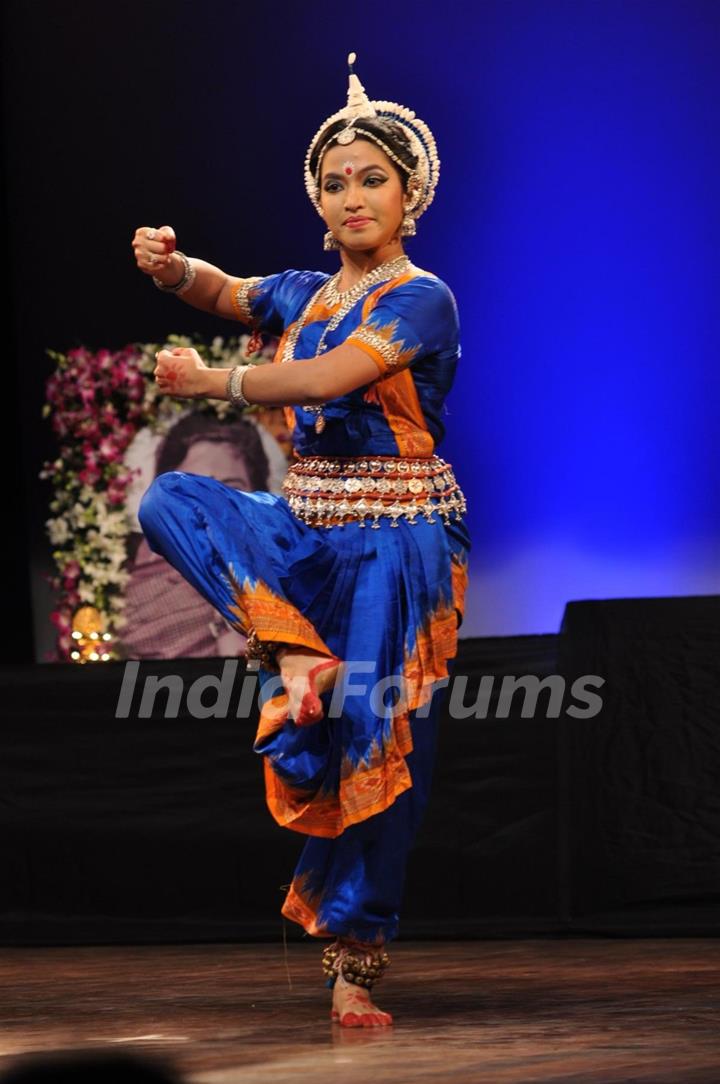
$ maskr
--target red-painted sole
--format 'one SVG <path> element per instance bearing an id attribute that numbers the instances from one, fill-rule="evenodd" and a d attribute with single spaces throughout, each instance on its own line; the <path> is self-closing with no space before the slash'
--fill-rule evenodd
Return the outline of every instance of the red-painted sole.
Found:
<path id="1" fill-rule="evenodd" d="M 387 1013 L 372 1013 L 362 1014 L 350 1012 L 344 1014 L 342 1021 L 338 1012 L 333 1009 L 330 1013 L 331 1020 L 347 1027 L 369 1027 L 392 1026 L 393 1022 L 392 1016 Z M 381 1023 L 363 1023 L 363 1017 L 379 1017 L 377 1016 L 387 1017 L 387 1020 Z"/>
<path id="2" fill-rule="evenodd" d="M 320 721 L 323 717 L 323 707 L 317 691 L 316 682 L 316 675 L 325 670 L 336 667 L 339 675 L 341 659 L 334 657 L 319 664 L 311 669 L 308 674 L 308 680 L 310 688 L 303 697 L 295 723 L 298 726 L 312 725 Z M 332 684 L 327 687 L 332 688 Z"/>

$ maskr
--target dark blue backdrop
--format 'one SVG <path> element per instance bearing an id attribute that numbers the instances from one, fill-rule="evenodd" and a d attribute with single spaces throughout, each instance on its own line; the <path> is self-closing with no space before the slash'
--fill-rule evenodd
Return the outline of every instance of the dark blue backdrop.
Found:
<path id="1" fill-rule="evenodd" d="M 566 600 L 586 598 L 716 593 L 720 590 L 719 414 L 718 331 L 720 4 L 709 0 L 490 0 L 478 5 L 398 2 L 347 4 L 132 3 L 120 9 L 83 1 L 66 8 L 10 2 L 6 61 L 8 194 L 16 303 L 12 316 L 21 358 L 19 403 L 33 420 L 23 431 L 27 486 L 32 489 L 44 438 L 37 439 L 45 346 L 108 345 L 162 337 L 169 331 L 231 332 L 158 294 L 132 267 L 129 240 L 136 225 L 172 223 L 181 247 L 240 274 L 261 274 L 292 266 L 333 267 L 332 257 L 322 253 L 323 226 L 305 195 L 301 176 L 305 149 L 318 124 L 345 101 L 347 51 L 358 51 L 358 72 L 370 96 L 405 102 L 431 125 L 443 163 L 437 197 L 407 249 L 416 262 L 444 277 L 458 297 L 463 333 L 463 359 L 449 405 L 447 440 L 439 451 L 452 461 L 469 499 L 474 548 L 465 636 L 556 632 Z M 34 565 L 43 566 L 42 517 L 32 504 Z"/>

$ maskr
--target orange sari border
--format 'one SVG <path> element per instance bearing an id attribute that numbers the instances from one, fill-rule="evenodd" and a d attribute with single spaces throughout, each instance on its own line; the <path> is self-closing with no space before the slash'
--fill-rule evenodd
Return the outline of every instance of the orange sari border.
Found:
<path id="1" fill-rule="evenodd" d="M 297 322 L 297 321 L 287 326 L 280 337 L 273 359 L 273 364 L 281 364 L 285 347 L 290 332 Z M 291 435 L 296 426 L 295 408 L 288 406 L 282 406 L 283 414 L 288 431 Z"/>
<path id="2" fill-rule="evenodd" d="M 461 619 L 464 618 L 465 604 L 465 599 L 468 585 L 469 575 L 469 568 L 467 559 L 462 562 L 457 555 L 453 554 L 451 565 L 451 574 L 454 606 L 459 612 Z"/>
<path id="3" fill-rule="evenodd" d="M 267 700 L 261 707 L 258 727 L 256 732 L 254 745 L 257 745 L 268 738 L 285 724 L 288 714 L 289 696 L 283 692 Z"/>
<path id="4" fill-rule="evenodd" d="M 260 640 L 303 646 L 330 657 L 334 654 L 318 634 L 313 624 L 293 605 L 273 592 L 269 586 L 259 579 L 253 584 L 247 576 L 242 585 L 230 567 L 229 578 L 235 600 L 227 609 L 236 617 L 235 626 L 245 634 L 252 626 Z"/>
<path id="5" fill-rule="evenodd" d="M 375 742 L 361 761 L 356 762 L 346 753 L 342 760 L 338 793 L 307 793 L 293 788 L 276 774 L 268 757 L 264 758 L 266 801 L 271 814 L 279 825 L 304 834 L 334 839 L 348 827 L 386 810 L 404 792 L 413 786 L 406 758 L 413 748 L 412 733 L 409 714 L 430 701 L 436 683 L 449 677 L 446 661 L 457 653 L 457 618 L 454 605 L 442 602 L 417 632 L 413 652 L 406 651 L 402 677 L 408 694 L 395 707 L 391 726 L 382 743 Z M 255 743 L 268 737 L 286 722 L 286 696 L 282 694 L 263 704 Z"/>
<path id="6" fill-rule="evenodd" d="M 397 444 L 400 455 L 410 457 L 428 457 L 432 455 L 435 447 L 433 438 L 427 427 L 411 370 L 407 368 L 372 384 L 364 395 L 365 401 L 378 404 L 381 408 Z"/>
<path id="7" fill-rule="evenodd" d="M 324 838 L 337 838 L 347 828 L 389 808 L 398 796 L 413 785 L 403 756 L 397 749 L 389 753 L 386 760 L 375 767 L 357 772 L 341 783 L 338 795 L 330 793 L 310 795 L 293 789 L 276 774 L 267 756 L 264 761 L 264 769 L 267 807 L 279 825 L 304 834 Z"/>
<path id="8" fill-rule="evenodd" d="M 318 920 L 318 910 L 321 897 L 320 893 L 311 891 L 308 886 L 309 874 L 304 874 L 293 879 L 281 910 L 283 916 L 303 927 L 309 935 L 321 937 L 334 937 Z"/>

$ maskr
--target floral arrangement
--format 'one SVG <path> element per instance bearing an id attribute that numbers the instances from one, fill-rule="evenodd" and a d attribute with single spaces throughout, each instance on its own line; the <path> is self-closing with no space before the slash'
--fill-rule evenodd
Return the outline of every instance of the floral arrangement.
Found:
<path id="1" fill-rule="evenodd" d="M 47 351 L 57 364 L 54 373 L 47 380 L 43 417 L 49 417 L 60 447 L 57 459 L 44 464 L 40 477 L 49 480 L 55 489 L 46 526 L 56 570 L 50 581 L 58 597 L 51 619 L 57 631 L 57 661 L 94 657 L 106 660 L 117 657 L 111 643 L 123 624 L 124 589 L 130 574 L 125 569 L 130 524 L 125 508 L 127 491 L 134 477 L 123 457 L 140 428 L 166 432 L 189 403 L 160 394 L 154 381 L 155 353 L 164 347 L 194 347 L 208 366 L 228 368 L 244 362 L 265 363 L 275 354 L 271 343 L 248 359 L 245 353 L 250 336 L 214 339 L 211 344 L 172 334 L 165 344 L 135 344 L 116 352 L 104 349 L 94 353 L 82 346 L 64 353 Z M 73 629 L 73 617 L 80 608 L 94 607 L 102 619 L 94 638 L 102 640 L 102 650 L 90 655 L 75 650 L 80 633 Z M 193 409 L 214 413 L 221 419 L 237 416 L 234 408 L 226 401 L 192 400 Z"/>

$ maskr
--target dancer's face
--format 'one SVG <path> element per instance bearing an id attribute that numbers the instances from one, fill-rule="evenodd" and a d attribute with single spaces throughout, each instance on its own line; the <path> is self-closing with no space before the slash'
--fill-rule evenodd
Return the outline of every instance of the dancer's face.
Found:
<path id="1" fill-rule="evenodd" d="M 397 170 L 385 153 L 373 142 L 357 137 L 352 143 L 344 146 L 337 145 L 328 150 L 323 159 L 320 187 L 320 202 L 326 224 L 343 246 L 352 252 L 380 248 L 398 236 L 404 212 L 402 184 Z M 352 218 L 367 220 L 353 227 L 346 221 Z"/>

